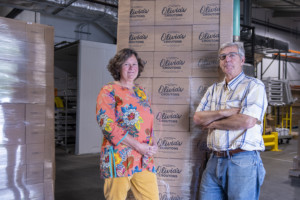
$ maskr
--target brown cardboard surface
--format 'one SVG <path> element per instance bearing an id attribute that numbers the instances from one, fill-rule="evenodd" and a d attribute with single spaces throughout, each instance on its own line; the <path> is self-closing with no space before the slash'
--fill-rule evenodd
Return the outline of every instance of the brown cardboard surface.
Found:
<path id="1" fill-rule="evenodd" d="M 130 15 L 130 26 L 149 25 L 154 25 L 154 19 L 155 5 L 155 1 L 133 1 L 131 2 Z"/>
<path id="2" fill-rule="evenodd" d="M 189 52 L 155 52 L 154 55 L 154 77 L 189 77 L 191 74 L 191 64 L 192 66 L 191 57 L 191 53 Z"/>
<path id="3" fill-rule="evenodd" d="M 46 108 L 44 104 L 26 104 L 26 121 L 29 123 L 38 123 L 45 124 L 45 122 Z"/>
<path id="4" fill-rule="evenodd" d="M 153 77 L 154 60 L 154 53 L 152 52 L 138 52 L 139 57 L 144 61 L 144 70 L 141 74 L 141 77 Z"/>
<path id="5" fill-rule="evenodd" d="M 45 123 L 30 123 L 26 125 L 26 144 L 33 144 L 40 143 L 44 143 L 45 137 Z"/>
<path id="6" fill-rule="evenodd" d="M 8 124 L 0 122 L 1 123 L 3 124 L 0 133 L 0 145 L 9 145 L 18 144 L 20 145 L 25 144 L 25 125 L 24 121 L 18 121 L 20 122 L 15 122 L 15 124 L 12 122 Z"/>
<path id="7" fill-rule="evenodd" d="M 25 119 L 25 104 L 19 104 L 7 103 L 3 103 L 5 104 L 0 104 L 0 111 L 1 109 L 0 116 L 0 124 L 6 125 L 10 125 L 10 124 L 14 125 L 16 124 L 20 124 L 24 123 Z"/>
<path id="8" fill-rule="evenodd" d="M 153 78 L 153 90 L 152 94 L 153 98 L 153 104 L 189 104 L 190 100 L 190 91 L 189 78 Z"/>
<path id="9" fill-rule="evenodd" d="M 43 183 L 44 179 L 44 167 L 43 163 L 38 163 L 36 164 L 31 164 L 27 165 L 26 182 L 26 183 L 30 185 L 32 184 Z"/>
<path id="10" fill-rule="evenodd" d="M 220 45 L 226 42 L 229 42 L 233 41 L 233 7 L 234 3 L 233 0 L 228 0 L 226 1 L 220 1 Z"/>
<path id="11" fill-rule="evenodd" d="M 195 107 L 196 109 L 201 100 L 208 88 L 210 86 L 218 81 L 217 78 L 191 78 L 191 105 L 195 105 Z"/>
<path id="12" fill-rule="evenodd" d="M 189 130 L 189 105 L 152 105 L 152 107 L 154 115 L 154 130 L 161 131 L 171 131 L 188 132 Z"/>
<path id="13" fill-rule="evenodd" d="M 193 23 L 193 0 L 166 0 L 162 1 L 156 1 L 155 16 L 155 24 L 158 25 L 189 25 Z"/>
<path id="14" fill-rule="evenodd" d="M 167 51 L 171 52 L 178 51 L 191 51 L 192 33 L 192 26 L 156 26 L 155 29 L 155 51 Z"/>
<path id="15" fill-rule="evenodd" d="M 0 166 L 3 167 L 13 167 L 20 166 L 26 164 L 26 145 L 20 145 L 16 144 L 18 145 L 1 145 L 0 148 Z M 5 180 L 3 179 L 2 179 L 0 180 Z"/>
<path id="16" fill-rule="evenodd" d="M 196 170 L 197 166 L 194 165 L 190 160 L 176 159 L 160 158 L 156 158 L 155 161 L 156 169 L 156 173 L 158 181 L 158 185 L 162 185 L 177 186 L 182 186 L 191 187 L 193 178 L 193 176 L 197 176 L 193 173 L 193 170 Z"/>
<path id="17" fill-rule="evenodd" d="M 5 190 L 9 190 L 13 188 L 15 189 L 16 188 L 16 184 L 19 185 L 24 185 L 24 181 L 26 177 L 26 165 L 20 165 L 16 168 L 15 166 L 10 166 L 4 167 L 4 170 L 0 170 L 0 192 L 2 191 L 8 192 Z M 12 195 L 11 199 L 15 199 L 15 197 L 16 196 Z"/>
<path id="18" fill-rule="evenodd" d="M 192 43 L 193 45 L 192 47 L 193 51 L 203 50 L 207 51 L 214 50 L 218 50 L 220 38 L 219 29 L 219 25 L 217 24 L 212 24 L 210 25 L 193 25 L 193 39 Z"/>
<path id="19" fill-rule="evenodd" d="M 172 199 L 176 200 L 193 199 L 197 199 L 196 197 L 199 192 L 196 187 L 186 187 L 178 185 L 177 187 L 175 186 L 163 185 L 159 185 L 159 199 L 163 200 Z"/>
<path id="20" fill-rule="evenodd" d="M 152 26 L 132 26 L 131 28 L 130 26 L 129 41 L 129 47 L 134 49 L 137 51 L 154 51 L 154 27 Z"/>
<path id="21" fill-rule="evenodd" d="M 191 137 L 190 132 L 177 132 L 159 131 L 155 131 L 155 137 L 157 141 L 158 147 L 158 151 L 156 155 L 155 153 L 155 157 L 162 158 L 178 158 L 189 159 L 190 155 Z"/>
<path id="22" fill-rule="evenodd" d="M 220 1 L 218 0 L 194 0 L 194 24 L 219 24 L 220 12 Z"/>
<path id="23" fill-rule="evenodd" d="M 44 43 L 45 41 L 45 36 L 44 25 L 31 23 L 27 23 L 26 27 L 27 37 L 27 41 L 33 43 Z"/>
<path id="24" fill-rule="evenodd" d="M 128 48 L 129 44 L 129 35 L 130 27 L 129 29 L 130 21 L 130 5 L 131 1 L 129 0 L 121 0 L 123 1 L 119 1 L 118 18 L 118 25 L 117 40 L 118 38 L 117 47 L 117 51 L 118 51 L 124 48 Z"/>
<path id="25" fill-rule="evenodd" d="M 39 144 L 28 144 L 26 145 L 27 149 L 27 154 L 26 163 L 29 164 L 43 163 L 44 161 L 44 148 L 45 144 L 43 143 Z"/>
<path id="26" fill-rule="evenodd" d="M 210 77 L 217 77 L 219 76 L 218 72 L 219 62 L 218 58 L 217 51 L 193 51 L 192 54 L 192 77 L 205 77 L 203 78 Z"/>

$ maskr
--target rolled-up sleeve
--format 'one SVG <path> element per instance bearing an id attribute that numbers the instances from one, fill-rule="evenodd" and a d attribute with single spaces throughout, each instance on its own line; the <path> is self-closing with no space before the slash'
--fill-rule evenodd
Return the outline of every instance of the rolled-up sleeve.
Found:
<path id="1" fill-rule="evenodd" d="M 97 98 L 96 111 L 96 118 L 97 122 L 100 127 L 105 138 L 111 143 L 116 146 L 117 145 L 127 136 L 126 131 L 120 127 L 116 121 L 115 107 L 116 103 L 114 94 L 114 90 L 110 87 L 108 86 L 104 86 L 99 93 Z"/>

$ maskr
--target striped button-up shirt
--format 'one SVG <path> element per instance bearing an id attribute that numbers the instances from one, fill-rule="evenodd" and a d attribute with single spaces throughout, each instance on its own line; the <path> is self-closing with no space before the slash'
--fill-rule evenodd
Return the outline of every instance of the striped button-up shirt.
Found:
<path id="1" fill-rule="evenodd" d="M 228 130 L 210 129 L 207 140 L 207 144 L 209 148 L 215 151 L 219 151 L 230 150 L 240 148 L 247 151 L 258 150 L 263 151 L 265 148 L 262 136 L 263 128 L 263 118 L 268 104 L 264 84 L 259 80 L 255 78 L 246 76 L 242 71 L 241 73 L 227 84 L 226 84 L 225 80 L 220 83 L 216 83 L 209 87 L 201 101 L 196 111 L 212 111 L 237 107 L 241 108 L 240 113 L 256 118 L 258 121 L 254 127 L 244 130 Z"/>

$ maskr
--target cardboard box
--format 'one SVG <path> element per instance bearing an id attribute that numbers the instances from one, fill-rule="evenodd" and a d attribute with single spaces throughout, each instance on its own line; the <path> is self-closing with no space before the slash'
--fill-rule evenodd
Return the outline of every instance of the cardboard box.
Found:
<path id="1" fill-rule="evenodd" d="M 156 1 L 155 16 L 155 24 L 158 25 L 188 25 L 193 24 L 193 0 L 166 0 L 162 1 Z"/>
<path id="2" fill-rule="evenodd" d="M 17 121 L 15 124 L 13 123 L 8 124 L 0 122 L 1 123 L 3 124 L 2 128 L 0 131 L 0 145 L 11 145 L 16 144 L 21 145 L 25 144 L 25 125 L 24 121 L 20 121 L 19 124 Z"/>
<path id="3" fill-rule="evenodd" d="M 139 57 L 144 61 L 144 71 L 142 72 L 140 77 L 153 77 L 154 60 L 154 53 L 152 52 L 138 52 Z"/>
<path id="4" fill-rule="evenodd" d="M 26 163 L 29 164 L 43 163 L 44 161 L 44 143 L 40 144 L 27 144 L 27 156 Z"/>
<path id="5" fill-rule="evenodd" d="M 217 51 L 193 51 L 192 54 L 192 77 L 218 77 L 219 75 L 218 73 L 219 63 Z"/>
<path id="6" fill-rule="evenodd" d="M 44 29 L 45 25 L 30 23 L 29 21 L 26 26 L 27 40 L 28 42 L 33 43 L 43 43 L 45 42 L 44 37 L 45 39 L 45 34 Z"/>
<path id="7" fill-rule="evenodd" d="M 159 199 L 162 200 L 182 200 L 187 199 L 185 200 L 192 199 L 197 199 L 197 196 L 199 192 L 197 188 L 196 187 L 192 187 L 180 186 L 175 187 L 167 185 L 159 185 Z"/>
<path id="8" fill-rule="evenodd" d="M 191 68 L 192 60 L 191 53 L 189 52 L 155 52 L 154 55 L 154 77 L 190 77 L 191 73 Z"/>
<path id="9" fill-rule="evenodd" d="M 45 124 L 46 108 L 44 104 L 26 104 L 26 121 L 30 124 L 32 123 L 36 123 Z"/>
<path id="10" fill-rule="evenodd" d="M 35 184 L 31 184 L 29 185 L 28 183 L 27 187 L 30 192 L 30 193 L 26 195 L 28 195 L 28 199 L 44 199 L 46 200 L 45 196 L 44 198 L 45 192 L 45 187 L 46 187 L 44 183 L 39 183 Z"/>
<path id="11" fill-rule="evenodd" d="M 134 49 L 137 51 L 154 51 L 154 27 L 152 26 L 132 26 L 130 27 L 129 40 L 129 47 Z"/>
<path id="12" fill-rule="evenodd" d="M 15 194 L 11 194 L 11 197 L 13 198 L 8 198 L 10 197 L 9 194 L 10 194 L 8 191 L 13 188 L 14 188 L 15 190 L 16 186 L 20 186 L 24 185 L 24 181 L 26 178 L 26 165 L 17 165 L 19 166 L 14 166 L 2 167 L 1 165 L 0 172 L 0 195 L 2 198 L 5 194 L 6 199 L 15 199 Z"/>
<path id="13" fill-rule="evenodd" d="M 130 15 L 130 26 L 149 25 L 154 25 L 154 17 L 155 1 L 133 1 L 131 2 Z"/>
<path id="14" fill-rule="evenodd" d="M 152 78 L 139 78 L 137 79 L 136 79 L 135 83 L 143 87 L 144 89 L 145 87 L 146 96 L 147 94 L 148 98 L 150 98 L 150 102 L 152 102 Z"/>
<path id="15" fill-rule="evenodd" d="M 189 104 L 190 102 L 190 93 L 189 78 L 153 78 L 153 93 L 152 91 L 153 99 L 153 104 Z"/>
<path id="16" fill-rule="evenodd" d="M 22 165 L 26 163 L 26 146 L 24 145 L 20 145 L 16 144 L 18 145 L 1 145 L 0 148 L 0 168 L 13 166 L 15 166 L 13 167 Z M 4 180 L 2 179 L 0 179 L 0 180 Z"/>
<path id="17" fill-rule="evenodd" d="M 219 24 L 220 12 L 220 5 L 219 0 L 194 0 L 194 24 Z"/>
<path id="18" fill-rule="evenodd" d="M 46 87 L 42 86 L 29 86 L 25 88 L 25 97 L 24 102 L 30 104 L 45 104 L 46 102 Z"/>
<path id="19" fill-rule="evenodd" d="M 0 104 L 0 124 L 7 125 L 24 124 L 25 120 L 25 104 L 21 104 L 3 103 L 5 104 Z"/>
<path id="20" fill-rule="evenodd" d="M 155 133 L 155 137 L 157 141 L 158 147 L 158 151 L 156 155 L 155 153 L 155 157 L 164 158 L 178 158 L 189 159 L 190 156 L 191 138 L 190 132 L 174 132 L 160 131 L 156 131 Z"/>
<path id="21" fill-rule="evenodd" d="M 197 176 L 198 175 L 193 173 L 197 168 L 198 167 L 194 165 L 192 161 L 188 160 L 178 159 L 156 158 L 155 161 L 156 169 L 156 173 L 158 182 L 158 186 L 159 185 L 180 186 L 191 187 L 192 185 L 193 176 Z"/>
<path id="22" fill-rule="evenodd" d="M 234 11 L 233 9 L 234 1 L 232 0 L 228 0 L 230 1 L 220 1 L 220 11 L 221 9 L 220 16 L 220 45 L 226 42 L 230 42 L 234 40 L 233 37 L 233 15 Z"/>
<path id="23" fill-rule="evenodd" d="M 207 51 L 214 50 L 218 50 L 219 46 L 220 37 L 219 30 L 219 24 L 213 24 L 211 25 L 193 25 L 193 36 L 192 47 L 193 51 L 203 50 Z"/>
<path id="24" fill-rule="evenodd" d="M 44 167 L 43 163 L 39 163 L 37 164 L 31 164 L 27 165 L 26 182 L 26 183 L 30 185 L 39 183 L 43 183 L 44 179 Z"/>
<path id="25" fill-rule="evenodd" d="M 154 130 L 161 131 L 171 131 L 188 132 L 189 130 L 189 105 L 152 105 L 152 107 L 154 115 Z"/>
<path id="26" fill-rule="evenodd" d="M 3 17 L 0 17 L 0 25 L 1 29 L 0 30 L 1 36 L 0 40 L 3 41 L 25 41 L 27 40 L 26 35 L 26 23 L 25 23 L 21 21 L 11 19 Z"/>
<path id="27" fill-rule="evenodd" d="M 26 144 L 33 144 L 40 143 L 44 143 L 45 137 L 45 123 L 30 123 L 26 125 Z"/>
<path id="28" fill-rule="evenodd" d="M 191 79 L 190 85 L 191 83 L 191 105 L 195 105 L 195 107 L 194 111 L 195 111 L 201 100 L 208 88 L 209 87 L 214 83 L 218 82 L 218 79 L 216 78 L 191 78 L 190 81 Z"/>
<path id="29" fill-rule="evenodd" d="M 155 29 L 155 51 L 166 51 L 170 52 L 179 51 L 191 51 L 192 33 L 192 26 L 156 26 Z"/>

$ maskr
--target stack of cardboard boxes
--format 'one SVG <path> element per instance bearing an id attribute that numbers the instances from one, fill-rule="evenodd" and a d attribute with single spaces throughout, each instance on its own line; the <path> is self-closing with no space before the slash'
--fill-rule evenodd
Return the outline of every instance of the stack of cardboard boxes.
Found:
<path id="1" fill-rule="evenodd" d="M 219 79 L 217 51 L 221 42 L 232 41 L 232 16 L 233 2 L 229 0 L 223 1 L 213 0 L 125 0 L 119 2 L 118 44 L 118 50 L 129 47 L 135 49 L 146 63 L 145 70 L 136 82 L 145 87 L 151 99 L 154 116 L 154 129 L 158 142 L 159 149 L 155 159 L 160 195 L 160 199 L 196 199 L 199 188 L 200 179 L 208 157 L 208 151 L 206 145 L 206 137 L 207 133 L 194 125 L 192 117 L 200 101 L 208 87 Z M 221 26 L 221 21 L 226 23 Z M 220 9 L 224 9 L 221 15 Z"/>
<path id="2" fill-rule="evenodd" d="M 1 47 L 0 60 L 0 77 L 1 81 L 0 92 L 0 186 L 0 196 L 6 199 L 54 199 L 54 170 L 55 168 L 54 149 L 54 80 L 53 76 L 54 70 L 54 53 L 53 49 L 54 29 L 48 26 L 23 22 L 5 18 L 0 18 L 0 43 Z"/>

